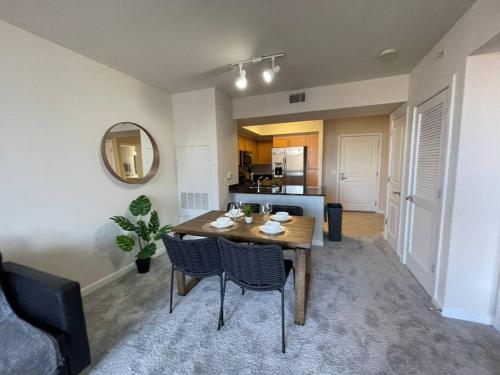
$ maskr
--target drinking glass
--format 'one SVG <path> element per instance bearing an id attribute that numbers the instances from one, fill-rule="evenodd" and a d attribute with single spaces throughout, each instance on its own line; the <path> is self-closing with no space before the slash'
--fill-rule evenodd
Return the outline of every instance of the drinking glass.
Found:
<path id="1" fill-rule="evenodd" d="M 266 217 L 272 212 L 272 204 L 268 202 L 266 202 L 263 206 L 263 211 Z"/>
<path id="2" fill-rule="evenodd" d="M 239 213 L 242 213 L 243 211 L 244 205 L 245 205 L 243 201 L 240 200 L 238 203 L 238 207 Z"/>
<path id="3" fill-rule="evenodd" d="M 239 212 L 239 208 L 237 203 L 232 203 L 230 204 L 229 213 L 233 218 L 237 216 Z"/>

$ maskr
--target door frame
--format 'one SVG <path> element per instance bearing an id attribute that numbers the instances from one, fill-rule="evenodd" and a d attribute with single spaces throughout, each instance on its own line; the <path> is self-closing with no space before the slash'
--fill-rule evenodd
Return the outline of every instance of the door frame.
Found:
<path id="1" fill-rule="evenodd" d="M 441 189 L 440 215 L 437 222 L 439 226 L 437 243 L 436 266 L 432 299 L 433 303 L 436 308 L 442 308 L 443 304 L 442 288 L 445 282 L 446 266 L 447 255 L 444 260 L 445 240 L 449 234 L 449 230 L 448 226 L 451 221 L 451 213 L 450 209 L 453 202 L 453 186 L 450 186 L 450 173 L 454 147 L 453 138 L 455 135 L 454 119 L 456 95 L 456 74 L 453 74 L 450 84 L 434 93 L 419 103 L 412 106 L 412 113 L 407 118 L 407 132 L 408 139 L 405 148 L 405 159 L 408 159 L 408 163 L 404 169 L 404 196 L 407 197 L 409 190 L 413 183 L 413 173 L 415 165 L 416 139 L 416 131 L 418 107 L 445 91 L 448 90 L 447 104 L 447 120 L 445 125 L 443 158 L 441 174 L 440 177 L 442 182 Z M 403 206 L 405 211 L 401 213 L 400 226 L 404 229 L 404 233 L 402 237 L 403 255 L 402 263 L 406 264 L 409 251 L 410 241 L 409 234 L 411 230 L 410 225 L 410 211 L 409 206 L 411 203 L 405 199 Z M 449 252 L 449 248 L 445 249 Z"/>
<path id="2" fill-rule="evenodd" d="M 370 133 L 362 133 L 344 134 L 338 136 L 337 164 L 336 192 L 336 199 L 340 204 L 340 180 L 341 172 L 340 174 L 341 160 L 341 149 L 342 139 L 346 137 L 369 136 L 378 136 L 379 139 L 377 156 L 378 160 L 376 186 L 376 192 L 377 202 L 376 213 L 380 213 L 380 187 L 381 169 L 382 159 L 383 137 L 383 132 L 374 132 Z"/>
<path id="3" fill-rule="evenodd" d="M 402 157 L 401 165 L 400 188 L 400 206 L 398 212 L 398 216 L 396 219 L 398 223 L 397 235 L 395 251 L 402 263 L 405 263 L 404 238 L 404 222 L 403 207 L 406 202 L 404 198 L 407 192 L 405 181 L 406 181 L 407 170 L 406 166 L 407 156 L 407 148 L 409 112 L 409 108 L 406 104 L 404 104 L 390 116 L 389 148 L 388 167 L 387 165 L 388 177 L 386 185 L 387 192 L 386 197 L 386 205 L 384 217 L 384 239 L 387 240 L 387 217 L 389 210 L 390 200 L 392 193 L 390 187 L 390 168 L 393 155 L 392 132 L 394 128 L 394 122 L 406 115 L 406 120 L 404 126 L 403 144 L 401 157 Z"/>

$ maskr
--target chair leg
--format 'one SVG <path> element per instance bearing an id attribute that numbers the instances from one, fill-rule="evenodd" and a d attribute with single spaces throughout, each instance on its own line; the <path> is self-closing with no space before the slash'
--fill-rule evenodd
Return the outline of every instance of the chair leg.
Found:
<path id="1" fill-rule="evenodd" d="M 293 277 L 293 281 L 294 291 L 295 289 L 295 268 L 296 267 L 292 266 Z"/>
<path id="2" fill-rule="evenodd" d="M 244 295 L 245 294 L 245 290 L 242 286 L 241 291 L 241 295 Z"/>
<path id="3" fill-rule="evenodd" d="M 224 302 L 226 283 L 226 279 L 225 275 L 222 275 L 221 278 L 221 305 L 220 309 L 219 322 L 218 329 L 219 331 L 221 327 L 224 326 Z"/>
<path id="4" fill-rule="evenodd" d="M 172 313 L 172 309 L 173 291 L 174 278 L 175 268 L 173 264 L 172 265 L 171 273 L 170 298 L 170 304 L 169 313 Z"/>
<path id="5" fill-rule="evenodd" d="M 221 330 L 220 329 L 223 324 L 223 307 L 224 291 L 224 287 L 223 282 L 224 275 L 222 274 L 219 275 L 220 281 L 220 309 L 218 326 L 217 330 Z"/>
<path id="6" fill-rule="evenodd" d="M 281 296 L 282 320 L 282 353 L 285 353 L 285 319 L 284 300 L 284 290 L 280 290 Z"/>

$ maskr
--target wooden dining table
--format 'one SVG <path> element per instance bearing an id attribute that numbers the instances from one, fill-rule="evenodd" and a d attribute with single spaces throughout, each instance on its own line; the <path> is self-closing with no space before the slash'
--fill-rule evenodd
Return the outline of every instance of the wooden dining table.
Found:
<path id="1" fill-rule="evenodd" d="M 312 240 L 315 222 L 315 217 L 297 216 L 292 216 L 290 221 L 281 224 L 285 229 L 281 234 L 271 235 L 263 233 L 259 229 L 269 218 L 259 214 L 253 214 L 253 224 L 246 224 L 243 218 L 235 219 L 235 224 L 229 228 L 219 229 L 213 227 L 209 224 L 224 215 L 226 211 L 211 211 L 173 227 L 172 231 L 176 238 L 182 238 L 187 235 L 206 237 L 220 237 L 239 242 L 246 242 L 260 244 L 273 244 L 280 245 L 284 249 L 291 249 L 295 251 L 295 324 L 304 325 L 311 272 L 311 256 Z M 193 277 L 187 283 L 185 273 L 177 271 L 177 290 L 179 295 L 184 296 L 196 285 L 199 280 Z"/>

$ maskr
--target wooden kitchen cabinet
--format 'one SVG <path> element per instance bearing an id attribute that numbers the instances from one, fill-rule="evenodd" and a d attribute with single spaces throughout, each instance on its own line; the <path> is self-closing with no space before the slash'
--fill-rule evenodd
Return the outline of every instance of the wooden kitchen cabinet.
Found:
<path id="1" fill-rule="evenodd" d="M 318 161 L 319 155 L 319 136 L 317 133 L 313 133 L 305 136 L 305 146 L 307 147 L 308 153 L 308 168 L 313 169 L 318 169 L 319 165 Z"/>
<path id="2" fill-rule="evenodd" d="M 238 136 L 238 151 L 251 151 L 253 160 L 252 161 L 253 164 L 272 164 L 272 153 L 273 141 L 256 141 L 252 139 L 246 137 Z"/>
<path id="3" fill-rule="evenodd" d="M 278 148 L 290 147 L 289 146 L 289 137 L 287 136 L 274 136 L 273 139 L 273 147 Z"/>
<path id="4" fill-rule="evenodd" d="M 256 159 L 254 163 L 257 164 L 271 164 L 272 162 L 272 152 L 273 142 L 271 141 L 258 141 L 257 144 L 257 152 Z"/>
<path id="5" fill-rule="evenodd" d="M 302 135 L 293 135 L 289 137 L 289 146 L 287 147 L 301 147 L 306 146 L 306 136 Z"/>

